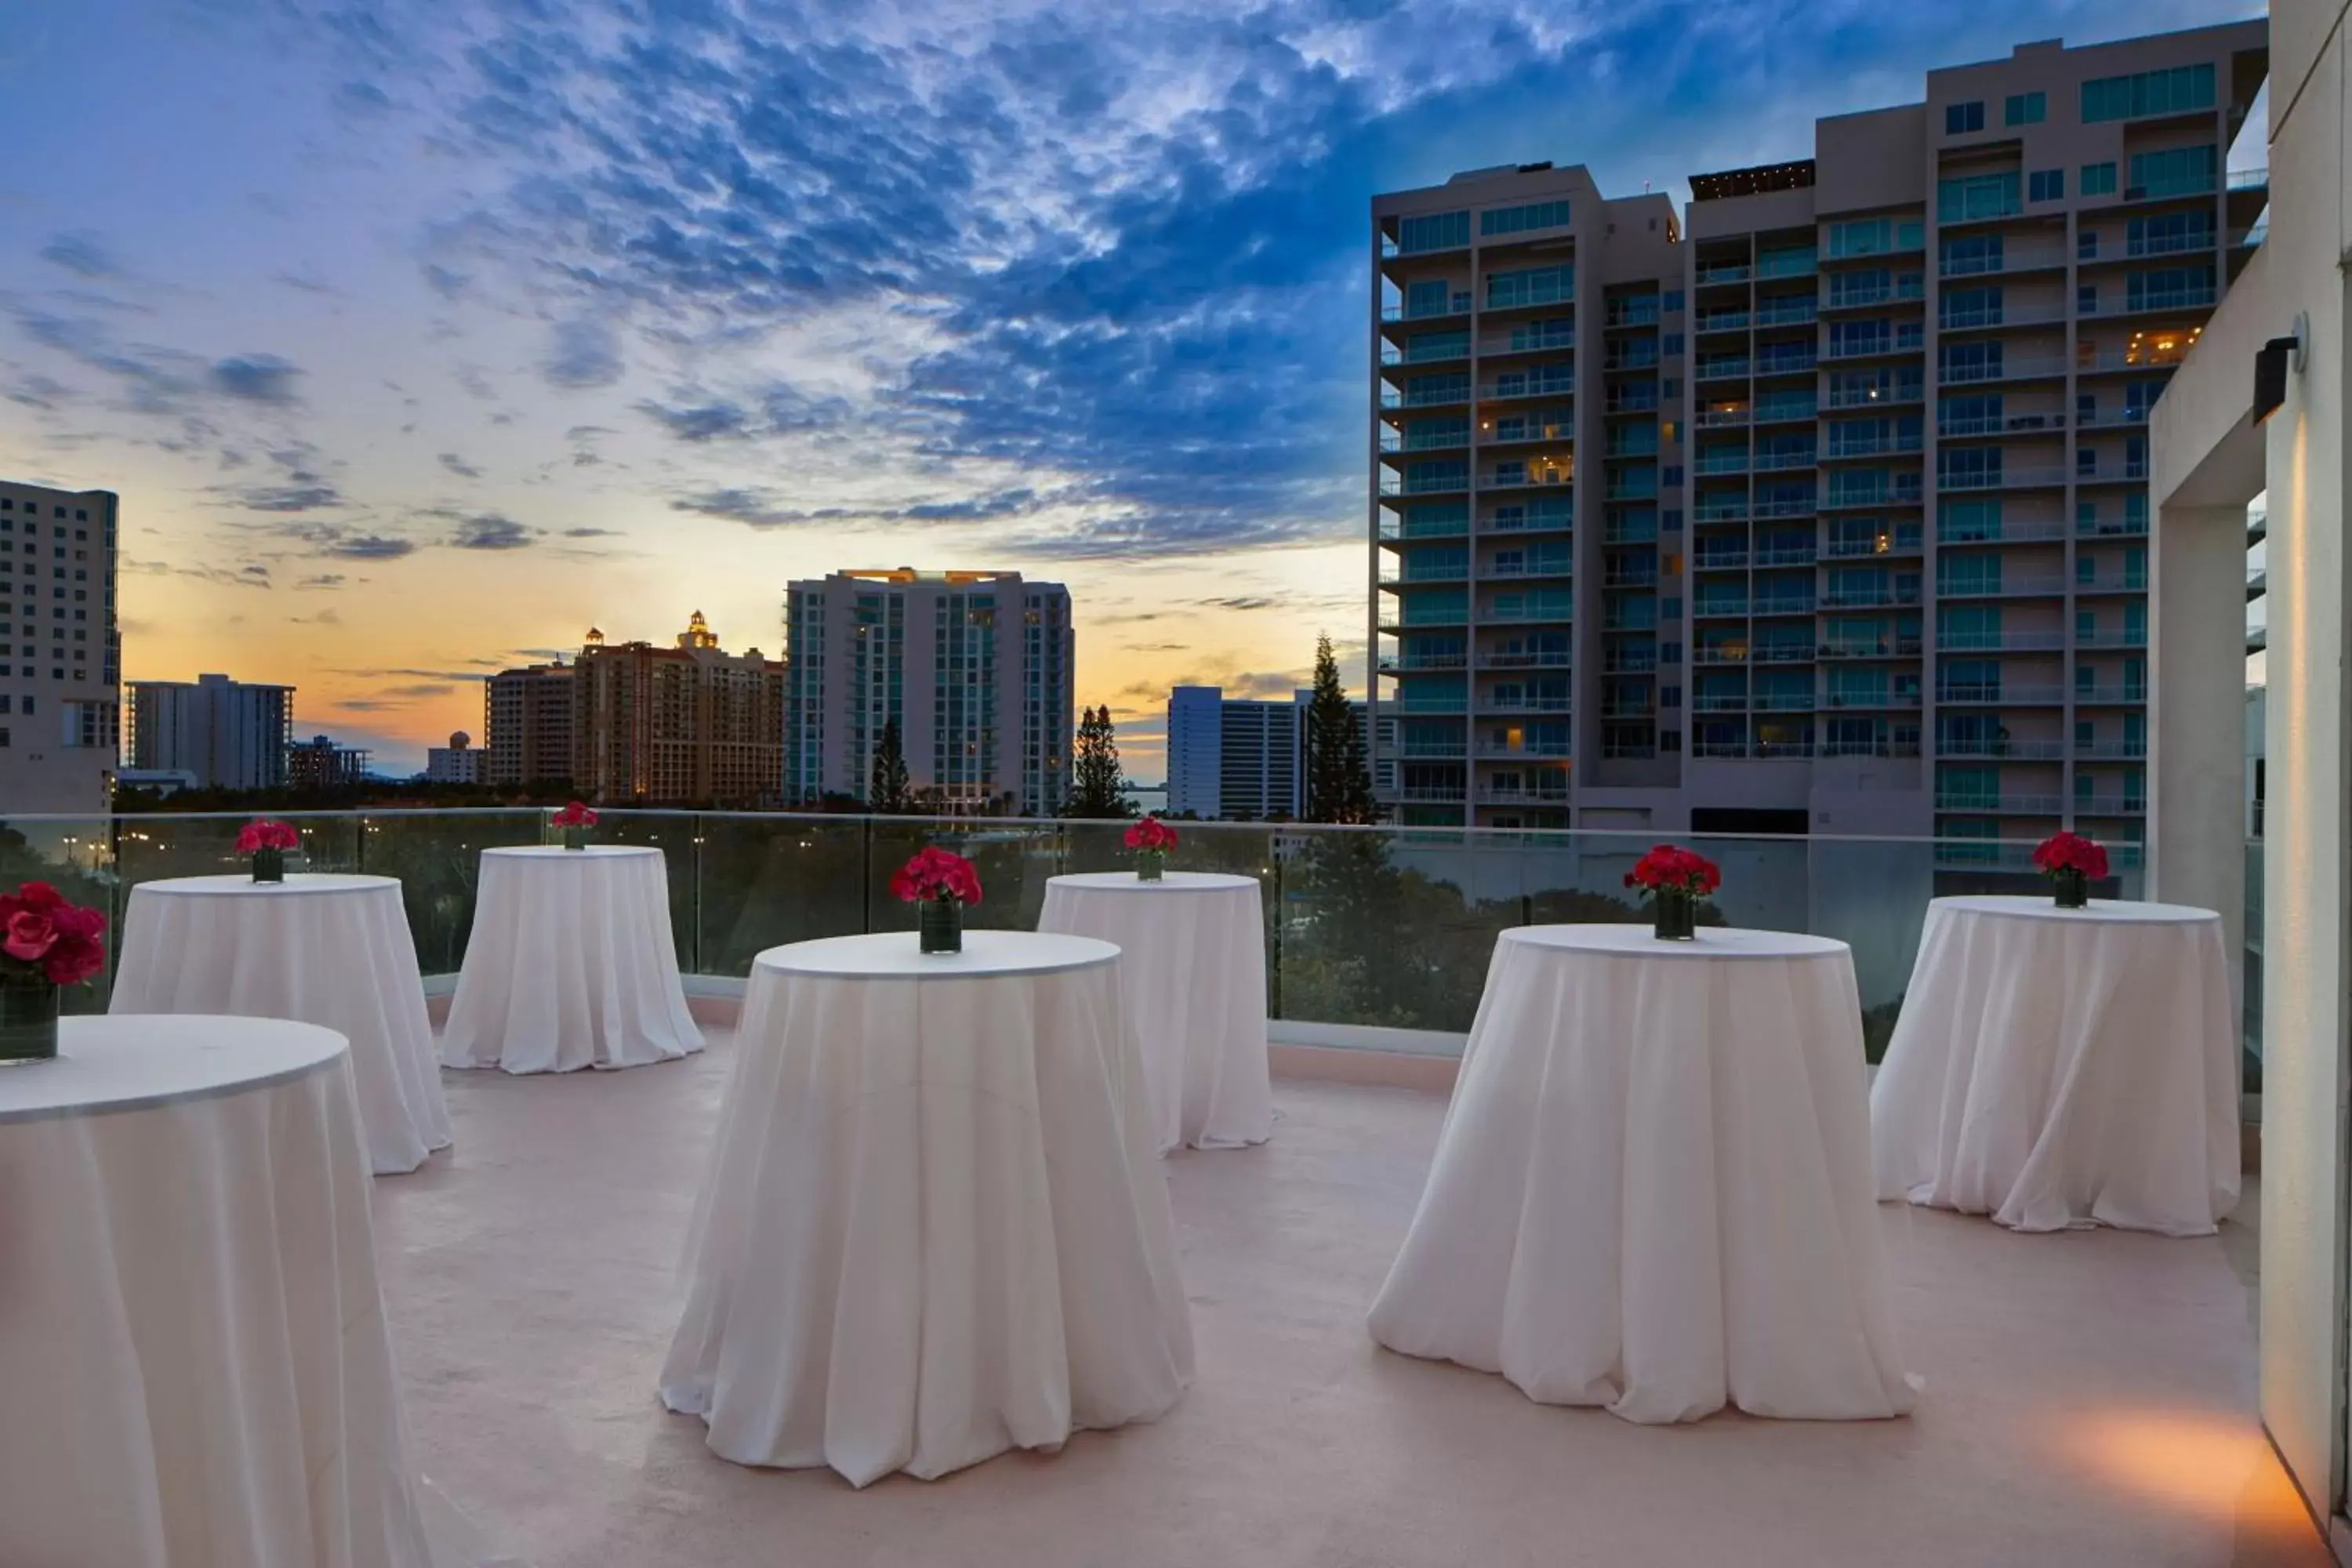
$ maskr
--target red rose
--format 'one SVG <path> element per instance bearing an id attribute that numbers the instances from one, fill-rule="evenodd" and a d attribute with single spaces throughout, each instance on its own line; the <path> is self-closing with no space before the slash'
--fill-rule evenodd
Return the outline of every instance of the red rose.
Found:
<path id="1" fill-rule="evenodd" d="M 9 956 L 26 962 L 41 960 L 58 941 L 59 933 L 55 921 L 47 913 L 29 909 L 20 910 L 8 918 L 4 940 L 0 940 L 0 949 Z"/>
<path id="2" fill-rule="evenodd" d="M 65 905 L 67 901 L 51 884 L 45 881 L 28 881 L 21 886 L 16 896 L 25 907 L 38 910 L 51 910 Z"/>
<path id="3" fill-rule="evenodd" d="M 104 950 L 97 941 L 79 936 L 63 936 L 58 939 L 41 961 L 45 976 L 54 984 L 64 986 L 82 984 L 93 976 L 104 966 Z"/>

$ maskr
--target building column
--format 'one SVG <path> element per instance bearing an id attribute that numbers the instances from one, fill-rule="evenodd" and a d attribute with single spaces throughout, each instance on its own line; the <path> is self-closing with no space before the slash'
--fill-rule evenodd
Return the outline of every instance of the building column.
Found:
<path id="1" fill-rule="evenodd" d="M 2221 915 L 2235 990 L 2242 980 L 2244 930 L 2243 772 L 2246 520 L 2243 506 L 2172 506 L 2161 509 L 2154 539 L 2150 603 L 2150 667 L 2148 899 L 2213 909 Z"/>

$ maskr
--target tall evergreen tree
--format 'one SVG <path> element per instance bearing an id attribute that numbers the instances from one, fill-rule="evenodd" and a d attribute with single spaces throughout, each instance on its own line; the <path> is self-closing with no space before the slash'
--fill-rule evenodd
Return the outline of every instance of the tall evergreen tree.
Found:
<path id="1" fill-rule="evenodd" d="M 1107 706 L 1081 710 L 1072 772 L 1072 790 L 1063 815 L 1081 818 L 1117 818 L 1133 815 L 1132 807 L 1129 805 L 1110 715 Z"/>
<path id="2" fill-rule="evenodd" d="M 904 815 L 912 809 L 912 793 L 898 721 L 887 721 L 871 757 L 867 800 L 867 809 L 879 815 Z"/>
<path id="3" fill-rule="evenodd" d="M 1313 822 L 1362 824 L 1374 820 L 1375 809 L 1362 728 L 1341 684 L 1332 645 L 1328 634 L 1318 638 L 1312 693 L 1307 717 L 1307 819 Z"/>

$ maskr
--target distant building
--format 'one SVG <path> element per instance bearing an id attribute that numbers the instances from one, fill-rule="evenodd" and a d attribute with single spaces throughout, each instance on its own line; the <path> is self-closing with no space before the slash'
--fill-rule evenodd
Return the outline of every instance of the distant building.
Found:
<path id="1" fill-rule="evenodd" d="M 482 782 L 494 785 L 570 783 L 572 773 L 572 718 L 575 668 L 558 661 L 500 672 L 486 681 Z"/>
<path id="2" fill-rule="evenodd" d="M 194 682 L 140 681 L 131 683 L 131 768 L 142 772 L 183 771 L 194 776 L 198 787 L 236 790 L 277 788 L 288 784 L 294 687 L 240 682 L 222 674 L 202 674 Z"/>
<path id="3" fill-rule="evenodd" d="M 1297 690 L 1290 701 L 1224 700 L 1220 687 L 1174 687 L 1167 706 L 1168 813 L 1212 819 L 1261 820 L 1280 817 L 1302 820 L 1306 815 L 1307 715 L 1312 691 Z M 1370 751 L 1368 709 L 1360 700 L 1349 704 L 1365 733 L 1368 758 Z"/>
<path id="4" fill-rule="evenodd" d="M 286 784 L 297 790 L 320 790 L 360 784 L 366 779 L 371 753 L 366 749 L 341 745 L 322 733 L 307 742 L 291 744 L 286 750 Z"/>
<path id="5" fill-rule="evenodd" d="M 1057 815 L 1068 795 L 1074 722 L 1074 647 L 1070 595 L 1061 584 L 1026 582 L 1013 572 L 919 572 L 905 569 L 845 572 L 788 584 L 786 617 L 789 677 L 785 790 L 792 802 L 813 802 L 831 794 L 866 799 L 874 752 L 887 723 L 896 721 L 911 785 L 951 812 L 981 812 L 1003 804 L 1026 816 Z"/>
<path id="6" fill-rule="evenodd" d="M 198 787 L 198 781 L 193 773 L 183 769 L 165 769 L 147 770 L 127 767 L 117 771 L 113 781 L 118 789 L 141 789 L 162 798 Z"/>
<path id="7" fill-rule="evenodd" d="M 0 810 L 14 812 L 93 812 L 104 809 L 121 750 L 119 699 L 120 647 L 115 617 L 115 563 L 118 500 L 110 491 L 68 491 L 0 480 Z"/>
<path id="8" fill-rule="evenodd" d="M 709 803 L 749 805 L 779 803 L 782 797 L 785 666 L 751 648 L 740 656 L 725 653 L 698 610 L 670 648 L 641 641 L 610 645 L 593 628 L 573 668 L 571 783 L 589 798 L 609 802 Z"/>
<path id="9" fill-rule="evenodd" d="M 447 747 L 428 748 L 425 778 L 428 783 L 447 784 L 481 784 L 485 778 L 486 752 L 472 746 L 471 738 L 465 731 L 451 734 Z"/>

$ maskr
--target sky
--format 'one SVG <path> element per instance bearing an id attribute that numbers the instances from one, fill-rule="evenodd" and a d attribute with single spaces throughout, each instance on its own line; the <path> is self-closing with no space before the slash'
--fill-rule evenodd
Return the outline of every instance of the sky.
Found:
<path id="1" fill-rule="evenodd" d="M 1366 644 L 1366 302 L 1370 197 L 1503 162 L 1585 163 L 1607 195 L 1685 190 L 1689 173 L 1808 155 L 1813 117 L 1919 99 L 1924 71 L 2057 36 L 2077 44 L 2263 14 L 2238 0 L 0 0 L 0 476 L 120 493 L 124 676 L 185 679 L 203 670 L 297 685 L 297 727 L 373 747 L 383 772 L 409 772 L 452 730 L 479 733 L 485 673 L 577 648 L 586 629 L 667 642 L 700 608 L 727 647 L 781 653 L 783 584 L 853 566 L 1010 569 L 1070 585 L 1078 626 L 1078 700 L 1111 706 L 1132 776 L 1158 780 L 1166 689 L 1187 682 L 1274 697 L 1305 683 L 1318 631 L 1329 632 L 1360 688 Z"/>

